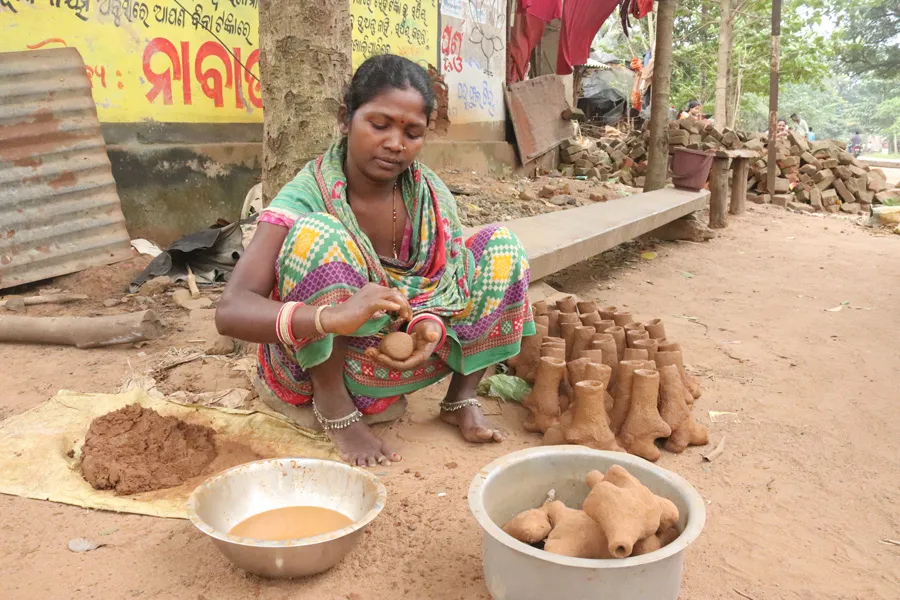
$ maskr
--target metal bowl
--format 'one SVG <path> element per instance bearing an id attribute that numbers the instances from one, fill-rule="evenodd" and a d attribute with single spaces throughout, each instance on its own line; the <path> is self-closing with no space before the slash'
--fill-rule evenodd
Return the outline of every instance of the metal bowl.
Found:
<path id="1" fill-rule="evenodd" d="M 703 499 L 685 479 L 641 458 L 618 452 L 604 452 L 580 446 L 543 446 L 518 451 L 501 457 L 482 469 L 475 477 L 469 489 L 469 507 L 483 531 L 483 560 L 486 585 L 494 600 L 545 600 L 549 598 L 565 598 L 569 600 L 632 600 L 637 599 L 678 600 L 686 549 L 700 534 L 705 522 L 705 505 Z M 614 463 L 623 466 L 652 491 L 673 501 L 679 510 L 679 537 L 667 546 L 644 555 L 620 559 L 581 559 L 549 553 L 518 541 L 502 531 L 501 527 L 521 511 L 541 505 L 550 489 L 555 489 L 557 499 L 574 508 L 580 507 L 590 490 L 585 483 L 585 475 L 594 468 L 604 472 Z"/>
<path id="2" fill-rule="evenodd" d="M 219 550 L 235 565 L 251 573 L 271 578 L 291 578 L 308 576 L 322 572 L 334 566 L 352 549 L 362 536 L 365 528 L 384 509 L 387 490 L 377 478 L 366 471 L 333 461 L 303 458 L 283 458 L 252 462 L 229 469 L 211 478 L 194 490 L 188 501 L 189 518 L 197 528 L 210 537 Z M 254 515 L 270 510 L 295 506 L 311 506 L 336 510 L 352 520 L 353 524 L 339 530 L 318 536 L 293 540 L 269 541 L 233 536 L 228 533 L 236 524 Z"/>

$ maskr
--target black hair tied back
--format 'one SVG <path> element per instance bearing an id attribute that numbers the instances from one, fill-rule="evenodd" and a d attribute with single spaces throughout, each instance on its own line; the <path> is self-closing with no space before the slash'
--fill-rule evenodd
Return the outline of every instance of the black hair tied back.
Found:
<path id="1" fill-rule="evenodd" d="M 347 108 L 348 120 L 352 118 L 357 109 L 373 99 L 388 88 L 401 89 L 412 88 L 423 96 L 426 117 L 429 121 L 436 102 L 430 78 L 424 69 L 408 59 L 392 54 L 375 55 L 366 60 L 356 71 L 344 96 L 344 102 Z"/>

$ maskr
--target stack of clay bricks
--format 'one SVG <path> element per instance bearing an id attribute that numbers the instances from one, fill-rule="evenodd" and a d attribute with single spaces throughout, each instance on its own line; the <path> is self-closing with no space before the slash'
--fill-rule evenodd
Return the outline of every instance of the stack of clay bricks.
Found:
<path id="1" fill-rule="evenodd" d="M 777 141 L 775 189 L 767 190 L 768 164 L 765 157 L 752 164 L 750 171 L 748 200 L 761 204 L 770 203 L 805 212 L 822 211 L 832 213 L 868 214 L 873 204 L 879 204 L 891 197 L 895 192 L 888 190 L 885 174 L 881 169 L 871 168 L 846 151 L 845 145 L 829 140 L 811 142 L 790 131 L 787 136 Z"/>
<path id="2" fill-rule="evenodd" d="M 601 180 L 607 180 L 613 166 L 613 160 L 607 152 L 599 147 L 596 141 L 589 138 L 571 138 L 563 143 L 560 147 L 560 172 L 567 177 L 584 176 L 590 179 Z"/>
<path id="3" fill-rule="evenodd" d="M 708 441 L 707 429 L 692 418 L 691 407 L 701 393 L 699 384 L 685 371 L 682 346 L 667 338 L 664 324 L 658 319 L 637 323 L 630 313 L 567 296 L 552 305 L 544 300 L 533 304 L 537 334 L 523 339 L 521 353 L 508 362 L 515 374 L 534 386 L 522 404 L 530 411 L 523 425 L 527 431 L 542 433 L 544 445 L 579 444 L 602 450 L 625 451 L 655 462 L 661 457 L 657 442 L 670 452 L 681 453 L 690 445 L 705 445 Z"/>
<path id="4" fill-rule="evenodd" d="M 759 152 L 759 159 L 751 164 L 747 199 L 758 204 L 773 204 L 803 212 L 859 213 L 868 214 L 872 206 L 900 198 L 900 188 L 890 188 L 882 170 L 870 167 L 846 151 L 846 145 L 830 140 L 810 142 L 792 131 L 776 142 L 776 178 L 773 190 L 767 189 L 768 163 L 766 135 L 758 132 L 744 132 L 727 128 L 719 131 L 709 124 L 690 118 L 669 122 L 667 136 L 670 153 L 679 147 L 709 151 L 746 149 Z M 647 163 L 649 134 L 646 130 L 595 139 L 574 138 L 564 143 L 560 151 L 562 175 L 588 175 L 603 179 L 614 178 L 626 185 L 643 187 Z"/>

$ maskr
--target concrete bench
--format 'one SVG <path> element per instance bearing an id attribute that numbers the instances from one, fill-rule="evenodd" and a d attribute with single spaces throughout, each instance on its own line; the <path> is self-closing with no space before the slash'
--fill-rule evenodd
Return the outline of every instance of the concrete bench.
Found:
<path id="1" fill-rule="evenodd" d="M 507 221 L 502 223 L 519 237 L 527 252 L 533 282 L 656 229 L 690 213 L 704 208 L 710 196 L 708 191 L 689 191 L 668 188 L 586 206 Z M 465 233 L 470 236 L 478 228 L 469 228 Z"/>

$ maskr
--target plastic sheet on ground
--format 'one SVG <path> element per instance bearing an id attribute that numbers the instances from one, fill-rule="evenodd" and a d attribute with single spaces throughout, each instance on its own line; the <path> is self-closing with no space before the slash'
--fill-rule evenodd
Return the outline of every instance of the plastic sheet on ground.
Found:
<path id="1" fill-rule="evenodd" d="M 96 490 L 82 478 L 79 466 L 81 446 L 90 423 L 94 418 L 136 402 L 161 414 L 212 427 L 218 432 L 217 440 L 234 441 L 244 444 L 263 456 L 289 456 L 337 459 L 333 445 L 320 435 L 297 427 L 287 421 L 260 412 L 197 406 L 185 406 L 159 398 L 151 397 L 141 390 L 134 389 L 120 394 L 82 394 L 66 391 L 28 411 L 0 422 L 0 493 L 70 504 L 88 508 L 172 518 L 187 518 L 186 501 L 192 490 L 203 480 L 202 476 L 177 487 L 127 496 L 116 496 L 113 491 Z"/>

